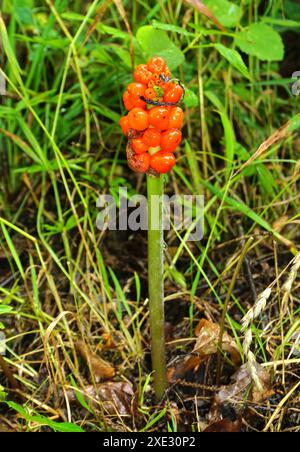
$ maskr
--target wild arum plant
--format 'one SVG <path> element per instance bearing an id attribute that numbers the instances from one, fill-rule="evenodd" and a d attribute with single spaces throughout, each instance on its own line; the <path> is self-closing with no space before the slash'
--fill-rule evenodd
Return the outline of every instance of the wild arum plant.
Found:
<path id="1" fill-rule="evenodd" d="M 123 101 L 128 114 L 120 119 L 121 128 L 128 139 L 127 150 L 127 159 L 129 167 L 137 173 L 147 173 L 148 217 L 148 277 L 151 342 L 152 365 L 154 373 L 154 388 L 156 400 L 160 400 L 164 394 L 166 387 L 166 372 L 164 326 L 164 268 L 163 245 L 163 174 L 169 172 L 175 164 L 176 160 L 173 152 L 180 143 L 182 136 L 180 129 L 183 123 L 183 111 L 178 105 L 184 94 L 184 90 L 179 80 L 173 79 L 164 59 L 158 56 L 154 56 L 146 64 L 142 64 L 137 67 L 134 73 L 135 82 L 129 84 L 123 96 Z"/>
<path id="2" fill-rule="evenodd" d="M 139 2 L 75 2 L 22 0 L 3 0 L 1 7 L 0 29 L 2 49 L 0 74 L 9 94 L 0 107 L 2 149 L 9 163 L 8 171 L 1 161 L 0 202 L 3 206 L 0 220 L 10 235 L 2 233 L 9 249 L 9 264 L 16 272 L 13 288 L 0 286 L 1 293 L 17 308 L 3 318 L 4 324 L 8 315 L 13 323 L 30 316 L 31 322 L 24 325 L 20 335 L 32 333 L 34 348 L 40 348 L 45 330 L 51 321 L 44 302 L 44 289 L 54 295 L 53 316 L 70 309 L 60 288 L 60 278 L 51 279 L 53 265 L 70 284 L 81 321 L 85 304 L 102 326 L 105 318 L 105 330 L 127 332 L 120 314 L 117 325 L 110 325 L 101 310 L 113 297 L 113 291 L 118 287 L 117 295 L 126 302 L 117 271 L 112 282 L 98 245 L 89 215 L 94 206 L 93 192 L 106 188 L 113 192 L 122 182 L 123 161 L 121 155 L 123 143 L 118 138 L 119 103 L 118 94 L 119 85 L 127 82 L 133 56 L 130 51 L 133 40 L 135 63 L 142 63 L 150 55 L 170 56 L 170 69 L 190 81 L 183 101 L 187 107 L 185 141 L 174 172 L 179 189 L 197 193 L 201 185 L 205 187 L 208 203 L 205 216 L 211 231 L 206 244 L 199 244 L 199 251 L 191 251 L 182 240 L 172 261 L 173 266 L 179 263 L 184 251 L 191 259 L 179 275 L 193 301 L 199 294 L 199 283 L 205 282 L 214 295 L 209 300 L 214 309 L 222 304 L 220 285 L 226 288 L 230 267 L 223 263 L 229 257 L 224 246 L 224 260 L 214 260 L 215 245 L 223 246 L 235 233 L 233 218 L 242 220 L 246 234 L 266 231 L 283 243 L 281 234 L 273 226 L 273 221 L 284 213 L 298 219 L 298 151 L 292 140 L 295 132 L 288 130 L 280 146 L 268 143 L 257 158 L 254 153 L 258 145 L 289 119 L 298 109 L 299 97 L 291 96 L 289 74 L 283 79 L 278 72 L 278 62 L 283 59 L 282 31 L 299 28 L 295 1 L 253 2 L 233 2 L 221 0 L 206 0 L 205 4 L 215 15 L 223 30 L 195 10 L 203 2 L 174 2 L 175 10 L 170 2 Z M 32 368 L 23 378 L 28 396 L 43 402 Z M 67 344 L 83 333 L 73 324 L 72 335 L 61 321 L 54 329 Z M 28 241 L 29 267 L 12 245 L 16 236 Z M 126 28 L 115 6 L 123 3 L 131 30 Z M 16 363 L 25 361 L 33 350 L 29 345 L 24 355 L 19 347 Z M 22 280 L 33 289 L 32 300 L 24 294 Z M 191 303 L 190 326 L 199 312 L 195 304 Z M 128 345 L 133 366 L 137 361 L 136 347 Z M 40 369 L 51 383 L 56 380 L 41 363 Z M 291 231 L 283 236 L 298 240 L 290 222 Z M 285 332 L 292 321 L 287 315 L 282 327 Z M 286 415 L 286 403 L 280 413 L 278 426 Z M 87 271 L 79 268 L 86 252 Z M 255 251 L 262 257 L 262 248 L 255 239 Z M 258 287 L 267 287 L 268 283 L 257 278 Z M 230 310 L 225 317 L 235 329 Z M 263 315 L 267 316 L 271 303 L 267 302 Z M 229 180 L 231 169 L 240 172 Z M 123 343 L 132 344 L 129 333 Z M 44 274 L 49 280 L 39 286 Z M 137 301 L 144 297 L 139 287 Z M 79 271 L 83 284 L 74 277 Z M 149 181 L 160 185 L 160 177 Z M 257 360 L 266 358 L 258 351 Z M 243 312 L 245 298 L 239 301 Z M 50 363 L 56 369 L 55 355 Z M 141 282 L 136 272 L 137 288 Z M 265 355 L 272 360 L 272 351 Z M 57 379 L 64 387 L 64 378 Z M 97 6 L 103 4 L 98 16 Z M 136 150 L 142 144 L 136 141 Z M 102 293 L 101 305 L 97 300 Z M 278 334 L 273 341 L 278 344 Z"/>

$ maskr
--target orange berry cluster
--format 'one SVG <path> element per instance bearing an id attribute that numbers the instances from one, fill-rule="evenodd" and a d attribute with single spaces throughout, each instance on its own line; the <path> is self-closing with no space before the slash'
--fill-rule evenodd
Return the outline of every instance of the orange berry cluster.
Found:
<path id="1" fill-rule="evenodd" d="M 129 84 L 123 96 L 123 102 L 129 113 L 120 119 L 120 125 L 124 133 L 128 137 L 127 156 L 129 167 L 136 172 L 156 174 L 166 173 L 176 164 L 176 159 L 173 153 L 181 141 L 182 137 L 181 129 L 184 117 L 183 110 L 177 104 L 185 93 L 179 82 L 171 80 L 171 73 L 163 58 L 156 56 L 149 60 L 147 64 L 142 64 L 137 67 L 134 73 L 135 82 Z"/>

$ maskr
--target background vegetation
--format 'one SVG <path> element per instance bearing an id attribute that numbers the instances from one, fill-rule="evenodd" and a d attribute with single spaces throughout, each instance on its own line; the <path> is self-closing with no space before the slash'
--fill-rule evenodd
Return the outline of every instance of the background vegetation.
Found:
<path id="1" fill-rule="evenodd" d="M 203 431 L 212 420 L 222 429 L 287 431 L 299 431 L 299 281 L 295 257 L 299 251 L 300 146 L 298 105 L 300 97 L 292 94 L 292 74 L 299 69 L 300 5 L 296 0 L 189 1 L 95 0 L 2 0 L 0 24 L 1 46 L 1 75 L 6 79 L 6 91 L 2 91 L 0 110 L 1 175 L 0 188 L 0 327 L 6 338 L 6 356 L 0 359 L 0 430 L 35 431 L 55 430 L 112 431 Z M 200 243 L 187 242 L 185 236 L 172 230 L 165 235 L 166 335 L 170 385 L 167 398 L 158 406 L 153 403 L 147 314 L 146 234 L 140 231 L 101 232 L 96 230 L 96 200 L 101 193 L 118 194 L 118 186 L 127 186 L 129 194 L 145 192 L 145 179 L 128 170 L 125 154 L 126 141 L 117 123 L 124 110 L 121 97 L 125 86 L 132 78 L 132 68 L 154 54 L 165 56 L 174 74 L 181 78 L 186 88 L 184 140 L 177 154 L 178 164 L 166 179 L 166 193 L 205 194 L 205 237 Z M 253 324 L 251 349 L 257 362 L 269 371 L 264 396 L 249 396 L 249 383 L 234 388 L 239 400 L 216 401 L 220 385 L 228 385 L 238 365 L 228 353 L 218 379 L 216 353 L 208 353 L 195 363 L 186 361 L 195 345 L 196 326 L 202 318 L 217 326 L 224 317 L 226 330 L 237 348 L 242 362 L 248 359 L 242 345 L 241 319 L 253 305 L 258 294 L 271 286 L 272 292 Z M 235 272 L 246 241 L 249 247 L 244 266 Z M 217 406 L 218 416 L 211 408 Z"/>

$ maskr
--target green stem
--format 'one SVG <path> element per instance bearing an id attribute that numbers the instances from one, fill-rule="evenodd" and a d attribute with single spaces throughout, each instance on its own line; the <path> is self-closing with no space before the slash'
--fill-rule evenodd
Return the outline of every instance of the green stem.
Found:
<path id="1" fill-rule="evenodd" d="M 154 372 L 154 388 L 156 401 L 159 402 L 163 396 L 167 387 L 166 374 L 165 347 L 164 326 L 164 286 L 163 277 L 164 273 L 163 256 L 163 232 L 162 217 L 163 175 L 156 178 L 147 175 L 148 209 L 148 274 L 149 296 L 150 322 L 152 367 Z"/>

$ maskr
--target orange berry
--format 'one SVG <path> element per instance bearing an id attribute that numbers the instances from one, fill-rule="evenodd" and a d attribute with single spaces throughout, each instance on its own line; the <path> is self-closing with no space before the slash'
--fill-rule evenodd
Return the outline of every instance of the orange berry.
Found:
<path id="1" fill-rule="evenodd" d="M 128 132 L 130 128 L 128 118 L 128 116 L 124 116 L 120 119 L 119 123 L 122 129 L 123 133 L 127 136 Z"/>
<path id="2" fill-rule="evenodd" d="M 142 139 L 144 143 L 150 147 L 155 147 L 160 145 L 161 135 L 160 131 L 154 128 L 148 128 L 143 134 Z"/>
<path id="3" fill-rule="evenodd" d="M 124 105 L 127 110 L 131 110 L 135 106 L 128 91 L 125 91 L 123 95 L 123 101 Z"/>
<path id="4" fill-rule="evenodd" d="M 137 96 L 131 95 L 131 97 L 130 99 L 134 106 L 135 107 L 142 108 L 140 109 L 145 109 L 147 104 L 146 103 L 146 102 L 139 98 L 141 97 Z"/>
<path id="5" fill-rule="evenodd" d="M 164 101 L 167 102 L 178 103 L 181 98 L 184 92 L 183 88 L 178 84 L 172 84 L 175 86 L 166 89 L 164 96 Z"/>
<path id="6" fill-rule="evenodd" d="M 182 138 L 182 134 L 180 130 L 178 129 L 169 129 L 162 133 L 160 146 L 161 144 L 161 150 L 165 152 L 173 152 L 180 143 Z"/>
<path id="7" fill-rule="evenodd" d="M 158 56 L 155 56 L 149 60 L 147 64 L 148 70 L 155 73 L 159 73 L 163 71 L 164 71 L 165 67 L 166 67 L 166 63 L 163 58 L 162 58 Z"/>
<path id="8" fill-rule="evenodd" d="M 131 139 L 131 147 L 137 155 L 138 154 L 141 154 L 146 153 L 149 147 L 141 138 Z"/>
<path id="9" fill-rule="evenodd" d="M 169 81 L 169 82 L 166 83 L 165 90 L 164 89 L 165 93 L 166 93 L 170 90 L 176 86 L 175 83 Z"/>
<path id="10" fill-rule="evenodd" d="M 170 111 L 169 116 L 168 124 L 167 128 L 175 128 L 180 129 L 183 123 L 184 116 L 183 111 L 180 107 L 172 107 Z"/>
<path id="11" fill-rule="evenodd" d="M 165 90 L 167 83 L 161 80 L 160 79 L 157 83 L 157 84 L 165 93 Z"/>
<path id="12" fill-rule="evenodd" d="M 153 88 L 149 88 L 145 90 L 145 95 L 144 93 L 145 98 L 149 99 L 153 99 L 158 96 L 157 95 L 154 89 Z"/>
<path id="13" fill-rule="evenodd" d="M 151 157 L 150 164 L 151 168 L 152 168 L 157 172 L 161 174 L 167 173 L 175 164 L 176 163 L 176 159 L 173 153 L 167 152 L 162 152 L 160 151 L 155 154 Z"/>
<path id="14" fill-rule="evenodd" d="M 154 127 L 160 130 L 166 130 L 168 127 L 168 125 L 170 113 L 169 109 L 167 107 L 159 106 L 157 107 L 151 108 L 149 111 L 149 123 Z"/>
<path id="15" fill-rule="evenodd" d="M 127 90 L 130 96 L 130 103 L 134 106 L 132 107 L 146 108 L 146 103 L 139 97 L 144 95 L 146 89 L 146 85 L 139 83 L 132 83 L 128 85 Z"/>
<path id="16" fill-rule="evenodd" d="M 127 88 L 127 92 L 128 91 L 130 95 L 137 96 L 139 96 L 144 95 L 146 88 L 147 88 L 145 84 L 139 83 L 130 83 Z"/>
<path id="17" fill-rule="evenodd" d="M 153 80 L 155 84 L 159 82 L 160 78 L 159 79 L 159 75 L 158 73 L 154 73 L 153 75 L 152 73 L 152 80 Z"/>
<path id="18" fill-rule="evenodd" d="M 148 127 L 149 124 L 148 113 L 141 108 L 134 107 L 128 114 L 128 118 L 129 126 L 134 129 L 139 131 L 144 130 Z"/>
<path id="19" fill-rule="evenodd" d="M 135 80 L 140 83 L 147 84 L 148 84 L 151 79 L 152 74 L 148 69 L 147 65 L 145 64 L 141 64 L 135 69 L 134 76 Z"/>

